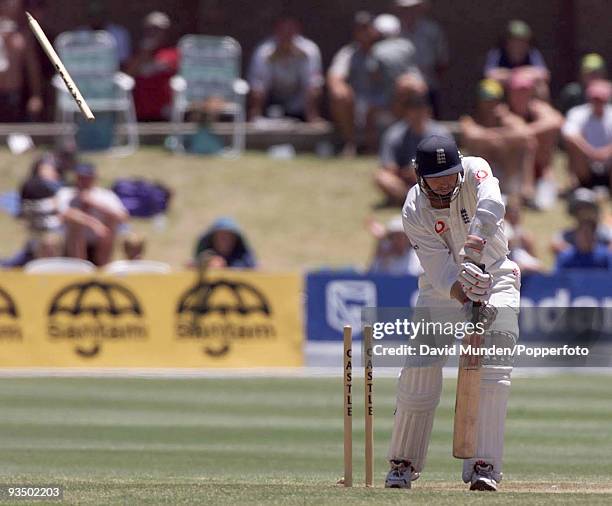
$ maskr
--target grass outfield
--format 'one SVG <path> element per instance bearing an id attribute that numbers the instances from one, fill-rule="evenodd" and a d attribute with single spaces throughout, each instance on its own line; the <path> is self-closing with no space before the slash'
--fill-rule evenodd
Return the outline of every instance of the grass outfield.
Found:
<path id="1" fill-rule="evenodd" d="M 460 462 L 450 457 L 454 380 L 446 381 L 431 443 L 427 469 L 412 491 L 382 490 L 386 466 L 384 457 L 392 423 L 394 380 L 375 380 L 375 489 L 344 489 L 334 485 L 342 470 L 342 439 L 341 378 L 291 379 L 0 379 L 0 483 L 64 484 L 66 503 L 91 504 L 117 503 L 130 504 L 454 504 L 565 504 L 582 499 L 592 504 L 612 504 L 612 402 L 612 376 L 559 376 L 514 380 L 508 416 L 505 477 L 499 494 L 468 493 L 460 480 Z M 355 410 L 355 483 L 363 481 L 363 436 L 360 412 Z M 361 404 L 361 379 L 357 379 L 354 403 Z"/>
<path id="2" fill-rule="evenodd" d="M 174 155 L 159 148 L 143 147 L 134 155 L 124 158 L 99 155 L 84 157 L 98 164 L 102 184 L 109 186 L 116 178 L 137 176 L 163 181 L 174 190 L 175 196 L 165 229 L 160 230 L 151 221 L 133 220 L 133 227 L 146 235 L 148 242 L 147 257 L 168 262 L 177 268 L 189 261 L 197 235 L 219 215 L 233 215 L 244 228 L 262 266 L 266 270 L 293 270 L 321 266 L 366 266 L 373 251 L 373 241 L 363 224 L 369 215 L 385 221 L 400 210 L 375 208 L 382 198 L 372 185 L 372 176 L 378 161 L 371 156 L 349 161 L 341 159 L 320 159 L 313 156 L 302 156 L 290 161 L 271 160 L 263 153 L 248 153 L 239 160 Z M 560 202 L 553 210 L 543 213 L 525 211 L 525 223 L 535 236 L 538 250 L 547 265 L 552 266 L 552 257 L 548 247 L 551 237 L 570 222 L 565 214 L 565 204 Z M 15 156 L 0 148 L 0 193 L 16 189 L 24 178 L 35 155 Z M 0 212 L 0 258 L 13 254 L 25 241 L 24 227 L 9 216 Z M 559 178 L 563 179 L 564 161 L 559 155 L 556 165 Z"/>

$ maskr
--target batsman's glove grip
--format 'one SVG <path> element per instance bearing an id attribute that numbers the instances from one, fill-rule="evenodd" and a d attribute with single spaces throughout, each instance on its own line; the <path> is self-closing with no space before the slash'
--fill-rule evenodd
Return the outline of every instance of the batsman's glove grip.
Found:
<path id="1" fill-rule="evenodd" d="M 491 290 L 492 284 L 492 276 L 484 270 L 484 265 L 479 265 L 466 259 L 461 265 L 458 277 L 459 282 L 465 295 L 473 302 L 481 303 L 487 300 Z"/>

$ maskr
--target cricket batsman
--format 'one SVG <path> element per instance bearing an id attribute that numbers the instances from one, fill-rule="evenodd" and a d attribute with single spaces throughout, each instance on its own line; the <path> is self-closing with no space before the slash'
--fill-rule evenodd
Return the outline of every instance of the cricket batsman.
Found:
<path id="1" fill-rule="evenodd" d="M 449 318 L 466 319 L 466 310 L 474 303 L 496 308 L 498 312 L 494 322 L 486 331 L 494 342 L 515 342 L 518 337 L 518 311 L 520 299 L 520 272 L 516 264 L 507 257 L 509 252 L 503 226 L 505 210 L 498 182 L 486 160 L 478 157 L 462 157 L 454 141 L 446 137 L 430 136 L 419 142 L 414 162 L 417 182 L 408 193 L 402 212 L 404 227 L 425 272 L 420 276 L 417 310 L 445 312 Z M 424 467 L 433 424 L 434 413 L 440 398 L 442 386 L 442 370 L 445 360 L 441 356 L 420 367 L 404 367 L 399 377 L 394 425 L 388 456 L 391 466 L 384 485 L 389 488 L 411 488 L 411 482 L 418 478 Z M 482 367 L 478 419 L 477 449 L 475 458 L 463 460 L 463 481 L 470 484 L 470 490 L 496 490 L 502 477 L 502 460 L 506 409 L 510 386 L 511 365 L 494 362 Z"/>

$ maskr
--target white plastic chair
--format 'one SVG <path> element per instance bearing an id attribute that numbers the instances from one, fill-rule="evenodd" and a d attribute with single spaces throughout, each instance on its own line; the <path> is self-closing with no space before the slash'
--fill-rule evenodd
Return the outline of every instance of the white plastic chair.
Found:
<path id="1" fill-rule="evenodd" d="M 24 272 L 28 274 L 66 274 L 77 273 L 86 274 L 96 272 L 96 266 L 92 263 L 86 260 L 76 258 L 60 257 L 50 257 L 33 260 L 27 263 L 24 267 Z"/>
<path id="2" fill-rule="evenodd" d="M 249 90 L 248 82 L 240 78 L 241 68 L 241 47 L 234 38 L 197 35 L 185 35 L 178 42 L 179 58 L 179 73 L 172 78 L 170 83 L 173 93 L 172 122 L 175 128 L 174 147 L 176 151 L 184 151 L 183 136 L 177 133 L 178 127 L 184 120 L 186 112 L 191 104 L 212 97 L 222 98 L 226 103 L 221 112 L 232 117 L 233 132 L 231 148 L 224 151 L 224 155 L 239 156 L 245 148 L 246 126 L 245 98 Z"/>
<path id="3" fill-rule="evenodd" d="M 107 31 L 79 30 L 60 34 L 55 41 L 55 47 L 62 61 L 73 78 L 94 114 L 105 112 L 115 112 L 117 118 L 125 124 L 126 134 L 124 140 L 118 135 L 116 125 L 111 151 L 118 155 L 128 155 L 135 151 L 139 144 L 137 121 L 132 92 L 135 83 L 133 78 L 119 71 L 119 58 L 115 40 Z M 57 91 L 56 96 L 56 120 L 65 125 L 73 123 L 75 115 L 81 113 L 59 76 L 55 75 L 52 82 Z"/>
<path id="4" fill-rule="evenodd" d="M 167 274 L 171 272 L 171 266 L 163 262 L 148 260 L 119 260 L 107 264 L 103 269 L 103 273 L 119 276 L 137 274 Z"/>

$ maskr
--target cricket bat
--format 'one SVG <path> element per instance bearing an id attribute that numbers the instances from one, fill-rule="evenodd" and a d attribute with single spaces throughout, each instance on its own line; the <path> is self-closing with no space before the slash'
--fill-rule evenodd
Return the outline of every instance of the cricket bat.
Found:
<path id="1" fill-rule="evenodd" d="M 478 421 L 481 373 L 481 359 L 479 355 L 461 354 L 459 362 L 454 421 L 453 444 L 453 457 L 461 459 L 466 459 L 475 457 L 477 446 Z M 463 346 L 471 345 L 473 349 L 478 348 L 482 345 L 483 335 L 478 333 L 473 333 L 464 337 Z M 472 321 L 475 325 L 478 321 L 481 303 L 474 303 L 472 309 Z"/>

